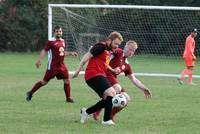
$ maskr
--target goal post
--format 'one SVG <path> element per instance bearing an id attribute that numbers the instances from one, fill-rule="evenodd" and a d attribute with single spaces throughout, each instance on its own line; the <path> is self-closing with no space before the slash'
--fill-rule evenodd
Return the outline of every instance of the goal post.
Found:
<path id="1" fill-rule="evenodd" d="M 51 38 L 52 34 L 52 27 L 55 25 L 60 25 L 64 27 L 64 31 L 66 34 L 64 37 L 68 40 L 72 48 L 80 51 L 79 46 L 81 49 L 85 48 L 84 53 L 87 49 L 88 43 L 92 44 L 94 40 L 105 39 L 106 35 L 110 32 L 115 30 L 121 32 L 124 37 L 126 42 L 129 39 L 135 39 L 140 45 L 139 54 L 150 54 L 162 56 L 180 56 L 183 50 L 184 41 L 185 37 L 189 33 L 192 28 L 197 27 L 200 23 L 200 7 L 186 7 L 164 6 L 148 6 L 126 5 L 90 5 L 68 4 L 49 4 L 48 11 L 48 37 Z M 94 34 L 94 36 L 79 37 L 85 35 L 90 35 Z M 81 46 L 84 44 L 86 46 Z"/>
<path id="2" fill-rule="evenodd" d="M 177 59 L 181 59 L 184 48 L 185 38 L 190 33 L 193 28 L 199 28 L 200 22 L 200 7 L 187 7 L 165 6 L 152 6 L 130 5 L 97 5 L 75 4 L 48 4 L 48 38 L 50 39 L 53 33 L 52 29 L 56 25 L 62 26 L 63 30 L 63 35 L 64 39 L 68 42 L 68 49 L 77 51 L 81 54 L 84 54 L 92 44 L 102 40 L 106 39 L 107 35 L 113 31 L 117 31 L 121 33 L 125 40 L 122 44 L 122 48 L 125 44 L 125 42 L 131 39 L 135 40 L 140 45 L 136 53 L 136 57 L 151 58 L 158 58 L 161 62 L 165 62 L 167 58 Z M 197 57 L 200 53 L 200 52 L 196 51 Z"/>

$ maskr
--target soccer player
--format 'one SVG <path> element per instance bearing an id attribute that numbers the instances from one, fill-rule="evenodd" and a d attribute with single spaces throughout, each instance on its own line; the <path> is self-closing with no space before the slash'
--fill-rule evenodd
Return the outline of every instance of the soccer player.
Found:
<path id="1" fill-rule="evenodd" d="M 192 82 L 192 77 L 195 64 L 196 58 L 195 54 L 194 56 L 195 44 L 195 39 L 197 35 L 198 32 L 196 28 L 195 28 L 186 39 L 185 44 L 185 49 L 183 54 L 183 58 L 185 62 L 186 68 L 185 68 L 177 79 L 179 83 L 179 84 L 183 84 L 183 79 L 185 75 L 188 75 L 189 76 L 188 80 L 188 84 L 195 85 L 196 85 L 196 84 Z"/>
<path id="2" fill-rule="evenodd" d="M 82 108 L 81 111 L 81 118 L 80 123 L 85 123 L 88 119 L 89 115 L 103 108 L 105 108 L 104 114 L 104 118 L 102 122 L 102 124 L 107 125 L 114 125 L 114 123 L 111 119 L 112 103 L 112 99 L 115 94 L 116 94 L 114 89 L 110 84 L 106 76 L 107 69 L 108 70 L 109 70 L 113 73 L 117 73 L 120 71 L 117 69 L 113 69 L 109 66 L 110 58 L 110 51 L 114 50 L 115 49 L 120 45 L 123 40 L 123 39 L 120 33 L 116 32 L 112 32 L 108 37 L 109 38 L 105 41 L 97 43 L 91 47 L 91 48 L 83 57 L 78 68 L 75 73 L 74 72 L 73 78 L 77 77 L 79 73 L 82 69 L 84 65 L 88 62 L 88 64 L 85 73 L 85 80 L 88 86 L 92 88 L 99 96 L 99 97 L 103 99 L 98 102 L 94 105 L 86 109 L 87 108 Z"/>
<path id="3" fill-rule="evenodd" d="M 70 85 L 69 74 L 66 66 L 64 62 L 64 57 L 67 55 L 75 55 L 76 57 L 77 53 L 75 52 L 69 52 L 65 51 L 66 46 L 65 42 L 62 38 L 62 28 L 59 26 L 55 26 L 54 31 L 54 37 L 52 40 L 48 40 L 45 45 L 44 49 L 40 52 L 39 57 L 35 64 L 38 69 L 41 65 L 41 62 L 42 60 L 45 56 L 48 51 L 48 63 L 46 72 L 43 79 L 39 81 L 33 86 L 31 90 L 26 93 L 27 97 L 26 98 L 27 101 L 31 101 L 32 98 L 34 93 L 43 86 L 47 84 L 51 79 L 55 77 L 59 80 L 62 79 L 64 83 L 64 89 L 66 100 L 66 102 L 73 103 L 74 101 L 71 96 L 71 89 Z"/>
<path id="4" fill-rule="evenodd" d="M 107 72 L 107 77 L 111 84 L 114 88 L 117 94 L 120 93 L 122 93 L 126 98 L 128 103 L 129 100 L 130 102 L 130 97 L 127 93 L 120 85 L 118 81 L 117 77 L 120 73 L 124 73 L 130 80 L 134 85 L 143 91 L 144 94 L 146 98 L 150 98 L 152 97 L 152 93 L 150 91 L 141 81 L 136 78 L 127 59 L 128 58 L 133 56 L 138 47 L 137 43 L 135 41 L 131 40 L 129 40 L 126 44 L 123 50 L 120 48 L 116 49 L 112 54 L 111 56 L 110 67 L 115 68 L 119 68 L 120 70 L 119 74 L 117 74 L 117 75 L 110 72 Z M 112 120 L 114 121 L 115 114 L 122 110 L 124 108 L 113 107 L 111 117 Z M 93 113 L 94 120 L 98 120 L 99 118 L 100 111 Z"/>

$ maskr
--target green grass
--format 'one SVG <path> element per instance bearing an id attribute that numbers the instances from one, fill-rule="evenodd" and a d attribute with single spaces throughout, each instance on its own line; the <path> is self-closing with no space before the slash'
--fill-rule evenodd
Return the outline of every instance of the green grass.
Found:
<path id="1" fill-rule="evenodd" d="M 49 84 L 39 90 L 34 96 L 32 102 L 25 102 L 25 92 L 32 87 L 34 83 L 42 78 L 44 74 L 46 66 L 46 60 L 44 61 L 42 66 L 40 69 L 36 69 L 34 65 L 35 61 L 38 57 L 36 53 L 0 53 L 0 134 L 82 134 L 164 134 L 199 134 L 200 114 L 199 106 L 200 104 L 200 94 L 199 89 L 200 79 L 194 79 L 194 82 L 198 84 L 197 86 L 182 85 L 178 85 L 174 78 L 150 77 L 137 77 L 142 81 L 150 88 L 153 93 L 153 98 L 148 100 L 144 99 L 143 93 L 140 90 L 133 86 L 129 80 L 123 76 L 120 76 L 120 83 L 128 92 L 132 98 L 132 100 L 126 108 L 117 115 L 116 126 L 104 126 L 100 124 L 100 121 L 96 122 L 91 118 L 87 124 L 79 124 L 79 111 L 81 107 L 87 107 L 95 103 L 98 98 L 98 96 L 86 85 L 82 76 L 71 81 L 72 93 L 76 103 L 72 104 L 66 103 L 64 102 L 63 81 L 51 80 Z M 180 73 L 184 66 L 183 61 L 179 59 L 172 59 L 168 58 L 164 60 L 158 57 L 138 57 L 138 56 L 130 60 L 131 63 L 135 72 L 173 73 Z M 69 70 L 74 70 L 79 61 L 78 58 L 73 58 L 71 57 L 66 59 Z M 198 63 L 194 74 L 200 74 Z"/>

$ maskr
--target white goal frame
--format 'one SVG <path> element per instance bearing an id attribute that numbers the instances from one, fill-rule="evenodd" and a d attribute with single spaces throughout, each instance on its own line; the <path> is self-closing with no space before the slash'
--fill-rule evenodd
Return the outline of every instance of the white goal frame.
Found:
<path id="1" fill-rule="evenodd" d="M 169 6 L 151 6 L 133 5 L 103 5 L 85 4 L 48 4 L 48 39 L 51 39 L 52 37 L 52 8 L 54 7 L 58 7 L 75 8 L 116 8 L 121 9 L 119 8 L 130 9 L 147 9 L 154 10 L 152 9 L 161 10 L 183 10 L 196 11 L 200 11 L 200 7 L 187 7 Z M 174 77 L 178 77 L 178 74 L 169 74 L 151 73 L 137 73 L 134 75 L 145 76 L 151 76 Z M 193 75 L 194 78 L 200 78 L 200 75 Z M 72 74 L 73 74 L 73 71 L 69 73 Z M 84 72 L 81 72 L 81 74 L 84 74 Z"/>

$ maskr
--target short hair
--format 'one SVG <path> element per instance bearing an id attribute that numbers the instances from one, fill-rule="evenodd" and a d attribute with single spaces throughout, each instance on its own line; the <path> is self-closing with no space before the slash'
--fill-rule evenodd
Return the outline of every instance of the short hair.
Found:
<path id="1" fill-rule="evenodd" d="M 62 29 L 62 27 L 57 25 L 57 26 L 54 27 L 54 32 L 59 29 Z"/>
<path id="2" fill-rule="evenodd" d="M 192 32 L 197 33 L 198 33 L 197 27 L 196 29 L 195 27 L 192 31 Z"/>
<path id="3" fill-rule="evenodd" d="M 123 42 L 123 38 L 121 34 L 118 32 L 115 31 L 111 33 L 110 34 L 108 37 L 108 39 L 113 40 L 115 40 L 117 38 L 122 42 Z"/>
<path id="4" fill-rule="evenodd" d="M 131 46 L 136 49 L 138 48 L 138 46 L 137 42 L 133 40 L 129 40 L 126 44 L 127 46 Z"/>

